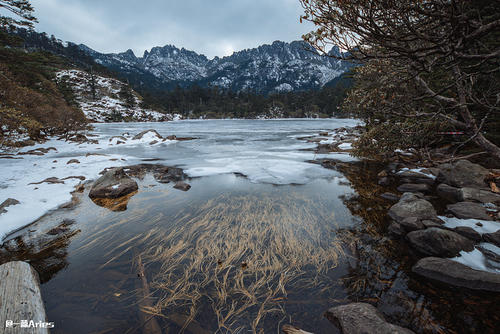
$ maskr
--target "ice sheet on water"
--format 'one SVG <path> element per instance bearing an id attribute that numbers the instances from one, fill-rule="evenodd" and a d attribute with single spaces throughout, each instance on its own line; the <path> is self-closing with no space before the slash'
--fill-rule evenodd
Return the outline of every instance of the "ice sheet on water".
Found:
<path id="1" fill-rule="evenodd" d="M 461 251 L 459 256 L 451 259 L 452 260 L 458 262 L 467 266 L 473 269 L 490 272 L 495 273 L 500 273 L 500 270 L 487 265 L 487 260 L 486 256 L 477 248 L 469 252 Z M 484 247 L 485 243 L 480 244 L 485 248 L 490 246 Z"/>
<path id="2" fill-rule="evenodd" d="M 469 227 L 481 234 L 486 233 L 493 233 L 500 230 L 500 223 L 492 221 L 488 221 L 475 219 L 460 219 L 455 217 L 451 217 L 439 216 L 439 218 L 445 222 L 445 226 L 449 228 L 453 228 L 461 226 Z M 476 224 L 479 223 L 480 225 Z"/>
<path id="3" fill-rule="evenodd" d="M 341 161 L 351 161 L 356 159 L 345 153 L 318 154 L 303 149 L 315 148 L 315 144 L 301 142 L 296 138 L 315 134 L 321 131 L 360 124 L 355 120 L 304 120 L 269 120 L 263 121 L 251 120 L 187 121 L 156 123 L 122 123 L 94 124 L 93 139 L 98 139 L 98 144 L 85 143 L 81 144 L 52 140 L 45 143 L 23 149 L 25 151 L 41 147 L 55 147 L 58 151 L 52 151 L 42 156 L 23 155 L 21 160 L 0 159 L 0 203 L 9 198 L 16 198 L 21 204 L 8 207 L 6 213 L 0 215 L 0 240 L 8 233 L 32 222 L 49 211 L 71 200 L 70 193 L 81 180 L 75 179 L 64 180 L 65 184 L 49 184 L 29 185 L 29 183 L 38 182 L 50 177 L 85 176 L 87 180 L 96 179 L 101 171 L 108 167 L 128 165 L 141 163 L 143 159 L 160 158 L 165 165 L 174 165 L 182 167 L 189 176 L 207 176 L 226 173 L 240 173 L 246 175 L 251 182 L 258 183 L 289 184 L 304 184 L 320 178 L 335 178 L 336 172 L 306 161 L 315 159 L 329 158 Z M 153 133 L 149 133 L 139 140 L 133 140 L 132 137 L 145 129 L 156 129 L 163 138 L 174 134 L 178 137 L 195 137 L 199 139 L 189 141 L 160 141 Z M 126 139 L 124 144 L 118 144 L 118 139 L 109 140 L 114 136 L 122 136 Z M 66 165 L 70 159 L 78 159 L 80 163 Z M 159 140 L 155 145 L 149 145 L 154 140 Z"/>
<path id="4" fill-rule="evenodd" d="M 318 165 L 314 165 L 309 163 L 291 160 L 269 159 L 261 159 L 257 160 L 251 159 L 219 159 L 217 160 L 211 160 L 211 166 L 206 166 L 192 167 L 185 170 L 186 174 L 192 177 L 199 177 L 219 174 L 238 173 L 245 175 L 251 182 L 258 183 L 285 184 L 305 184 L 317 178 L 325 178 L 337 175 L 332 171 L 325 169 Z"/>

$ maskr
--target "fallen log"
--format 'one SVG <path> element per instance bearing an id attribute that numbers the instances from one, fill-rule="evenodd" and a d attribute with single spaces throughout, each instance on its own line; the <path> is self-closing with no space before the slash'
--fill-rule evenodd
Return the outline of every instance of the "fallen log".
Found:
<path id="1" fill-rule="evenodd" d="M 137 274 L 141 281 L 137 280 L 136 286 L 139 309 L 139 318 L 141 323 L 141 327 L 144 334 L 162 334 L 161 328 L 157 320 L 154 315 L 148 313 L 144 310 L 151 309 L 153 308 L 152 301 L 150 296 L 150 292 L 149 285 L 145 273 L 145 268 L 142 262 L 141 254 L 136 257 L 136 264 Z"/>
<path id="2" fill-rule="evenodd" d="M 281 329 L 283 333 L 288 334 L 313 334 L 311 333 L 300 329 L 300 328 L 290 325 L 283 325 Z"/>
<path id="3" fill-rule="evenodd" d="M 40 286 L 38 274 L 28 263 L 20 261 L 14 261 L 0 265 L 0 330 L 5 330 L 1 333 L 12 334 L 25 333 L 48 334 L 48 328 L 53 328 L 53 323 L 47 323 L 45 310 L 40 290 Z"/>

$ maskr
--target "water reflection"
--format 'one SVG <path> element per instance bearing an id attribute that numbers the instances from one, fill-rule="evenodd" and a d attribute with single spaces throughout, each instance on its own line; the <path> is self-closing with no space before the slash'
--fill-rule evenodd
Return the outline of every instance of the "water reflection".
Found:
<path id="1" fill-rule="evenodd" d="M 4 243 L 0 249 L 0 264 L 11 261 L 26 261 L 30 263 L 39 274 L 41 283 L 47 282 L 55 276 L 60 271 L 64 269 L 68 266 L 68 247 L 72 238 L 80 232 L 72 226 L 75 221 L 68 220 L 64 220 L 57 226 L 44 233 L 34 236 L 27 237 L 22 235 L 16 237 Z"/>
<path id="2" fill-rule="evenodd" d="M 91 200 L 97 205 L 101 207 L 103 207 L 115 212 L 126 211 L 127 209 L 127 205 L 130 200 L 133 196 L 137 194 L 137 190 L 127 195 L 117 198 L 95 198 Z"/>

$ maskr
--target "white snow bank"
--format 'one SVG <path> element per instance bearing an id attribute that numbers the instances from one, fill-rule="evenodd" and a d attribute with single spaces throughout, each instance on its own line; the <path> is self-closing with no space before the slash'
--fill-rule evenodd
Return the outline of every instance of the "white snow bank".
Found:
<path id="1" fill-rule="evenodd" d="M 0 203 L 9 198 L 17 199 L 21 204 L 6 207 L 7 212 L 0 215 L 0 241 L 4 238 L 6 234 L 31 223 L 49 211 L 55 209 L 71 200 L 71 192 L 81 181 L 77 178 L 71 178 L 64 180 L 64 184 L 59 183 L 53 184 L 47 183 L 33 184 L 52 177 L 62 179 L 72 176 L 83 176 L 88 180 L 97 178 L 99 172 L 107 167 L 124 165 L 123 155 L 110 154 L 106 155 L 93 155 L 85 156 L 87 151 L 79 147 L 78 144 L 55 140 L 51 140 L 42 145 L 36 145 L 25 150 L 40 147 L 55 147 L 57 151 L 52 150 L 43 156 L 22 155 L 23 159 L 0 160 L 0 166 L 2 171 L 0 179 Z M 71 159 L 78 159 L 80 163 L 66 164 Z"/>
<path id="2" fill-rule="evenodd" d="M 352 143 L 348 142 L 344 143 L 343 143 L 338 146 L 338 148 L 345 150 L 353 149 L 352 148 Z"/>

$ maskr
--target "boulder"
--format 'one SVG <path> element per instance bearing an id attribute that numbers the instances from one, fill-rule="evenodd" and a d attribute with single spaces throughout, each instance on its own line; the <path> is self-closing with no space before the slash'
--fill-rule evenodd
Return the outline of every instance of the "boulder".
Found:
<path id="1" fill-rule="evenodd" d="M 451 213 L 458 218 L 463 219 L 471 219 L 490 220 L 494 219 L 488 215 L 485 207 L 480 204 L 471 202 L 461 202 L 453 204 L 447 205 L 447 210 Z"/>
<path id="2" fill-rule="evenodd" d="M 456 286 L 463 287 L 475 290 L 480 290 L 500 292 L 500 275 L 494 273 L 476 270 L 465 265 L 449 259 L 438 258 L 434 257 L 428 257 L 420 260 L 413 266 L 412 271 L 422 276 Z"/>
<path id="3" fill-rule="evenodd" d="M 438 180 L 449 185 L 460 188 L 464 187 L 481 188 L 487 187 L 484 181 L 490 172 L 482 166 L 473 163 L 467 160 L 460 160 L 454 163 L 446 163 L 438 166 L 440 172 L 438 178 Z"/>
<path id="4" fill-rule="evenodd" d="M 152 138 L 163 139 L 163 138 L 156 130 L 152 129 L 148 129 L 148 130 L 143 131 L 133 137 L 133 140 L 138 140 L 143 139 L 143 137 L 147 134 L 149 134 L 151 136 L 151 140 Z"/>
<path id="5" fill-rule="evenodd" d="M 17 205 L 21 203 L 17 200 L 12 198 L 8 198 L 8 199 L 1 203 L 0 206 L 0 214 L 7 212 L 6 208 L 10 206 Z"/>
<path id="6" fill-rule="evenodd" d="M 325 317 L 334 324 L 345 334 L 384 334 L 388 333 L 395 334 L 407 334 L 414 333 L 411 330 L 386 322 L 382 314 L 372 305 L 365 303 L 352 303 L 350 304 L 344 305 L 331 308 L 325 313 Z"/>
<path id="7" fill-rule="evenodd" d="M 69 164 L 78 164 L 80 163 L 78 159 L 71 159 L 66 163 Z"/>
<path id="8" fill-rule="evenodd" d="M 421 220 L 419 218 L 415 217 L 408 217 L 399 222 L 399 223 L 404 230 L 408 233 L 413 231 L 420 230 L 424 229 L 425 227 Z"/>
<path id="9" fill-rule="evenodd" d="M 404 193 L 398 203 L 397 203 L 390 208 L 388 214 L 394 221 L 400 222 L 404 219 L 410 217 L 417 217 L 421 219 L 430 219 L 436 217 L 436 212 L 434 208 L 431 203 L 421 198 L 414 194 L 410 193 Z"/>
<path id="10" fill-rule="evenodd" d="M 499 230 L 493 233 L 486 233 L 482 235 L 484 241 L 494 244 L 499 247 L 500 247 L 500 229 Z M 500 226 L 498 227 L 500 228 Z"/>
<path id="11" fill-rule="evenodd" d="M 481 189 L 475 188 L 465 187 L 460 189 L 460 201 L 475 201 L 483 203 L 491 203 L 500 204 L 500 194 L 497 194 L 488 190 Z"/>
<path id="12" fill-rule="evenodd" d="M 453 229 L 453 231 L 465 237 L 470 240 L 471 240 L 475 242 L 480 242 L 482 238 L 481 239 L 481 234 L 480 234 L 476 231 L 470 227 L 466 226 L 458 226 Z"/>
<path id="13" fill-rule="evenodd" d="M 174 186 L 174 188 L 180 190 L 184 191 L 188 191 L 191 187 L 190 185 L 182 181 L 178 181 Z"/>
<path id="14" fill-rule="evenodd" d="M 181 181 L 184 177 L 185 176 L 182 169 L 181 168 L 171 167 L 166 167 L 162 169 L 158 169 L 154 174 L 155 179 L 160 183 L 167 183 L 171 181 Z"/>
<path id="15" fill-rule="evenodd" d="M 389 225 L 388 230 L 389 235 L 393 236 L 394 237 L 399 238 L 407 234 L 405 230 L 400 224 L 396 222 L 393 222 Z"/>
<path id="16" fill-rule="evenodd" d="M 181 168 L 171 167 L 159 164 L 138 164 L 125 167 L 124 168 L 128 175 L 133 177 L 142 178 L 148 173 L 152 173 L 156 181 L 160 183 L 168 183 L 172 181 L 180 181 L 186 177 Z M 159 159 L 148 159 L 148 161 L 154 161 Z"/>
<path id="17" fill-rule="evenodd" d="M 425 228 L 434 227 L 440 227 L 445 223 L 438 218 L 436 218 L 431 220 L 425 219 L 421 221 Z"/>
<path id="18" fill-rule="evenodd" d="M 398 202 L 400 198 L 398 195 L 391 193 L 387 192 L 382 194 L 381 193 L 380 197 L 389 201 L 396 202 Z"/>
<path id="19" fill-rule="evenodd" d="M 459 201 L 461 201 L 461 196 L 460 189 L 455 187 L 453 187 L 444 183 L 441 184 L 436 187 L 436 191 L 437 195 L 446 200 L 450 202 L 455 203 Z"/>
<path id="20" fill-rule="evenodd" d="M 413 248 L 424 254 L 433 256 L 448 257 L 454 257 L 459 255 L 459 252 L 463 250 L 468 251 L 472 251 L 474 248 L 474 243 L 470 240 L 452 231 L 432 227 L 424 230 L 415 231 L 408 233 L 406 237 Z"/>
<path id="21" fill-rule="evenodd" d="M 396 189 L 399 191 L 404 193 L 405 192 L 418 192 L 425 193 L 429 192 L 431 188 L 430 187 L 429 185 L 424 183 L 420 184 L 410 183 L 406 183 L 401 185 Z"/>
<path id="22" fill-rule="evenodd" d="M 96 180 L 89 193 L 89 198 L 118 198 L 129 194 L 139 189 L 136 182 L 128 176 L 124 172 L 123 168 L 112 168 L 105 173 L 97 180 Z"/>
<path id="23" fill-rule="evenodd" d="M 412 171 L 401 171 L 396 174 L 400 179 L 401 182 L 405 183 L 426 184 L 432 185 L 435 183 L 435 179 L 432 175 L 420 173 Z"/>

